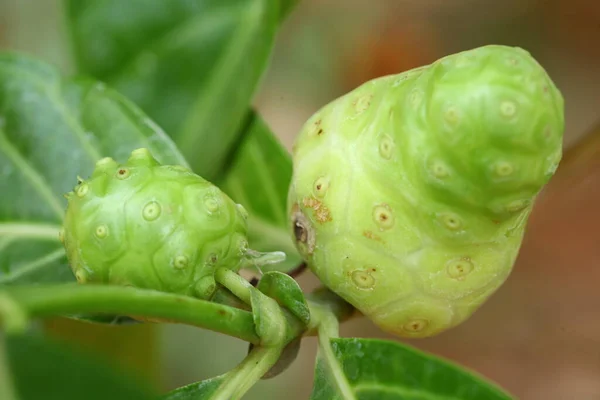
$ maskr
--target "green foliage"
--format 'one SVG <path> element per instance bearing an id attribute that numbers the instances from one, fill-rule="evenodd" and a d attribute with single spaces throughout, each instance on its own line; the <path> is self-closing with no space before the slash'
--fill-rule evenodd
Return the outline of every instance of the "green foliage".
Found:
<path id="1" fill-rule="evenodd" d="M 315 386 L 310 400 L 351 400 L 340 396 L 342 386 L 354 395 L 356 400 L 403 400 L 414 399 L 481 400 L 510 400 L 509 396 L 488 382 L 466 370 L 457 367 L 441 359 L 433 357 L 398 343 L 380 340 L 351 338 L 347 339 L 331 339 L 331 343 L 335 360 L 320 359 L 315 371 Z M 342 375 L 332 375 L 328 363 L 336 363 L 341 367 Z"/>
<path id="2" fill-rule="evenodd" d="M 70 0 L 67 7 L 76 58 L 80 71 L 96 77 L 130 98 L 171 135 L 195 171 L 208 180 L 213 180 L 225 166 L 225 160 L 238 140 L 251 98 L 266 67 L 280 19 L 280 0 L 179 0 L 166 2 L 162 0 L 103 1 L 89 0 Z"/>

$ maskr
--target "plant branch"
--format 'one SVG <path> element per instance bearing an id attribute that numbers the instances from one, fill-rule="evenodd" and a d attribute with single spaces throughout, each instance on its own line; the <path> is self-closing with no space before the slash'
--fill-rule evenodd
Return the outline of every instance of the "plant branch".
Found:
<path id="1" fill-rule="evenodd" d="M 357 400 L 344 373 L 333 352 L 330 339 L 339 337 L 339 321 L 340 315 L 336 312 L 338 304 L 334 303 L 330 304 L 322 303 L 309 302 L 312 317 L 314 317 L 310 325 L 318 331 L 318 353 L 317 357 L 326 365 L 338 393 L 343 400 Z"/>
<path id="2" fill-rule="evenodd" d="M 355 308 L 333 292 L 325 287 L 321 287 L 306 296 L 311 313 L 311 320 L 308 329 L 307 335 L 317 335 L 320 328 L 322 329 L 324 323 L 328 324 L 327 319 L 334 318 L 337 324 L 344 322 L 360 314 Z M 335 333 L 334 338 L 339 334 Z"/>
<path id="3" fill-rule="evenodd" d="M 74 284 L 43 285 L 5 288 L 0 291 L 0 321 L 5 328 L 19 330 L 26 326 L 26 318 L 44 318 L 58 316 L 70 316 L 74 314 L 94 314 L 127 315 L 142 321 L 176 323 L 191 325 L 221 333 L 258 345 L 262 342 L 257 334 L 252 313 L 232 306 L 196 299 L 192 297 L 136 288 L 106 285 Z M 321 288 L 307 295 L 312 310 L 316 306 L 321 308 L 326 307 L 341 323 L 356 314 L 354 308 L 326 288 Z M 303 335 L 316 336 L 320 313 L 313 313 L 308 331 L 294 316 L 285 311 L 288 326 L 286 343 Z"/>
<path id="4" fill-rule="evenodd" d="M 11 297 L 30 318 L 85 313 L 93 313 L 127 315 L 143 320 L 161 322 L 181 323 L 196 326 L 229 335 L 254 344 L 260 344 L 260 339 L 255 331 L 252 313 L 232 307 L 212 302 L 200 300 L 191 297 L 135 288 L 105 285 L 61 284 L 57 285 L 11 288 L 0 291 Z M 4 320 L 5 325 L 12 322 Z M 7 320 L 11 315 L 5 315 Z"/>
<path id="5" fill-rule="evenodd" d="M 277 361 L 284 347 L 280 346 L 273 347 L 255 347 L 241 363 L 234 369 L 228 372 L 225 376 L 225 380 L 220 386 L 217 392 L 210 400 L 234 400 L 241 399 L 244 394 L 257 382 L 261 379 Z"/>
<path id="6" fill-rule="evenodd" d="M 250 290 L 255 288 L 244 278 L 230 270 L 225 268 L 218 268 L 215 273 L 215 280 L 223 286 L 246 304 L 251 305 L 251 295 Z"/>

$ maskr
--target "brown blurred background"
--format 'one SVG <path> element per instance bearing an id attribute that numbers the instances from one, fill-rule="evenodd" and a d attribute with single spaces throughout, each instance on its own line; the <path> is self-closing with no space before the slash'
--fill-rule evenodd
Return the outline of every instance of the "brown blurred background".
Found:
<path id="1" fill-rule="evenodd" d="M 515 45 L 527 49 L 544 66 L 566 98 L 565 149 L 571 149 L 535 207 L 518 262 L 506 284 L 466 323 L 438 337 L 405 342 L 462 364 L 502 385 L 520 399 L 543 400 L 600 400 L 600 168 L 600 1 L 593 0 L 324 0 L 303 0 L 282 27 L 270 65 L 254 102 L 288 149 L 303 122 L 318 108 L 369 79 L 423 65 L 448 54 L 487 44 Z M 171 388 L 225 372 L 242 358 L 247 347 L 237 340 L 183 326 L 160 327 L 163 388 Z M 71 65 L 61 26 L 58 0 L 0 0 L 0 48 L 15 48 L 31 52 L 69 71 Z M 307 339 L 297 362 L 280 377 L 258 384 L 246 398 L 250 399 L 307 399 L 312 385 L 315 350 L 315 339 Z M 343 336 L 389 338 L 363 318 L 343 325 Z M 318 281 L 308 272 L 299 279 L 305 289 L 313 288 Z"/>

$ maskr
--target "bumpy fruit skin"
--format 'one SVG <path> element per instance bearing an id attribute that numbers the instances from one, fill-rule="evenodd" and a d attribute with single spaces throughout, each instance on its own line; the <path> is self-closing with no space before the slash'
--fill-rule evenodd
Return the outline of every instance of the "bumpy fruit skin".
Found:
<path id="1" fill-rule="evenodd" d="M 80 283 L 100 283 L 130 286 L 188 295 L 208 299 L 216 288 L 213 276 L 216 267 L 226 267 L 235 271 L 241 267 L 248 251 L 246 235 L 247 231 L 246 213 L 242 206 L 236 204 L 215 186 L 182 166 L 160 165 L 145 148 L 133 151 L 126 164 L 119 164 L 109 157 L 98 161 L 90 180 L 80 182 L 67 196 L 68 205 L 61 235 L 72 271 Z"/>
<path id="2" fill-rule="evenodd" d="M 563 98 L 542 67 L 523 49 L 492 45 L 445 57 L 428 66 L 370 81 L 323 107 L 308 120 L 297 137 L 293 151 L 294 173 L 288 204 L 291 230 L 298 247 L 312 270 L 325 285 L 344 298 L 386 331 L 402 337 L 425 337 L 435 335 L 464 321 L 496 291 L 509 275 L 519 251 L 526 224 L 536 196 L 553 174 L 562 156 L 562 138 L 564 127 Z"/>

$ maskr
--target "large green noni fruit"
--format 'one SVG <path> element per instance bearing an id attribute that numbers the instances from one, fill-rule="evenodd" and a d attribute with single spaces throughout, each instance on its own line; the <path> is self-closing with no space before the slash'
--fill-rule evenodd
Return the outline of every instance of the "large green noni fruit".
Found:
<path id="1" fill-rule="evenodd" d="M 102 283 L 137 287 L 187 295 L 204 299 L 210 298 L 215 289 L 214 271 L 218 266 L 236 270 L 242 267 L 281 260 L 282 253 L 261 254 L 248 248 L 246 212 L 242 206 L 235 203 L 216 186 L 182 166 L 160 165 L 146 148 L 134 150 L 125 165 L 108 158 L 99 160 L 90 179 L 80 181 L 73 191 L 67 194 L 68 202 L 62 235 L 71 269 L 80 283 Z"/>
<path id="2" fill-rule="evenodd" d="M 509 275 L 519 251 L 527 222 L 536 196 L 552 176 L 562 156 L 562 139 L 564 127 L 563 98 L 543 68 L 523 49 L 491 45 L 445 57 L 427 66 L 395 75 L 374 79 L 324 106 L 307 121 L 296 140 L 293 151 L 294 175 L 289 194 L 290 228 L 300 251 L 313 271 L 323 283 L 371 319 L 385 331 L 404 337 L 423 337 L 435 335 L 464 321 L 496 291 Z"/>

